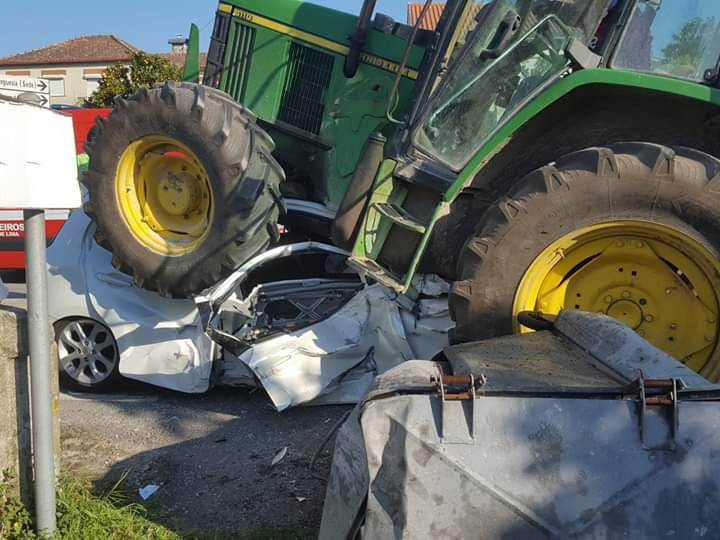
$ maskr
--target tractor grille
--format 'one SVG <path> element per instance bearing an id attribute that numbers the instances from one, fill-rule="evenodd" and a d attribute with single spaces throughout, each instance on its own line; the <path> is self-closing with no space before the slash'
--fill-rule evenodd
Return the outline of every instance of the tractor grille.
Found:
<path id="1" fill-rule="evenodd" d="M 278 116 L 278 120 L 313 134 L 319 134 L 325 107 L 325 95 L 331 80 L 334 60 L 332 56 L 292 42 L 290 50 L 289 62 L 282 100 Z"/>
<path id="2" fill-rule="evenodd" d="M 230 14 L 219 12 L 216 15 L 215 23 L 212 34 L 204 75 L 203 84 L 215 88 L 219 87 L 223 64 L 223 60 L 230 24 Z"/>
<path id="3" fill-rule="evenodd" d="M 237 102 L 243 102 L 245 97 L 246 87 L 249 76 L 250 67 L 256 32 L 254 28 L 245 25 L 234 20 L 233 25 L 233 40 L 229 57 L 228 62 L 224 67 L 228 74 L 225 86 L 227 91 Z"/>

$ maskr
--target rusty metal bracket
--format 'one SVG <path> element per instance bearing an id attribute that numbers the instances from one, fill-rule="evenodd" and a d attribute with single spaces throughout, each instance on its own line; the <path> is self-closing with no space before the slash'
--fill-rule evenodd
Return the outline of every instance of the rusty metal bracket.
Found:
<path id="1" fill-rule="evenodd" d="M 633 383 L 634 389 L 638 394 L 639 420 L 639 428 L 641 441 L 643 449 L 650 451 L 674 451 L 676 447 L 676 438 L 679 426 L 679 407 L 678 390 L 684 386 L 680 379 L 645 379 L 641 372 L 639 378 Z M 646 442 L 646 415 L 648 407 L 659 407 L 663 412 L 669 409 L 670 413 L 666 417 L 669 423 L 670 437 L 664 444 L 650 448 Z"/>
<path id="2" fill-rule="evenodd" d="M 445 374 L 441 371 L 439 376 L 433 377 L 432 381 L 435 385 L 443 401 L 465 401 L 475 399 L 476 395 L 475 388 L 475 377 L 471 374 L 458 376 Z"/>
<path id="3" fill-rule="evenodd" d="M 438 375 L 431 378 L 431 382 L 435 387 L 441 400 L 441 423 L 438 427 L 439 436 L 442 440 L 457 443 L 472 443 L 475 438 L 475 412 L 477 393 L 477 388 L 485 384 L 485 377 L 481 375 L 479 381 L 472 374 L 464 375 L 449 375 L 443 372 L 442 367 L 438 366 Z M 465 422 L 458 422 L 461 415 Z"/>

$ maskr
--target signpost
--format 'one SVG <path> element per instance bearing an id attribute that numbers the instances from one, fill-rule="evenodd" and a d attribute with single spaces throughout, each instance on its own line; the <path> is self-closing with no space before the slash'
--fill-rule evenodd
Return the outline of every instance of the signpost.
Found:
<path id="1" fill-rule="evenodd" d="M 50 84 L 48 80 L 38 78 L 19 76 L 12 76 L 0 75 L 0 95 L 3 95 L 19 99 L 25 102 L 48 108 L 50 107 Z"/>
<path id="2" fill-rule="evenodd" d="M 51 380 L 58 375 L 51 370 L 49 323 L 47 299 L 47 275 L 45 229 L 45 209 L 78 208 L 81 204 L 81 197 L 77 176 L 73 127 L 71 118 L 37 106 L 3 99 L 0 90 L 0 125 L 13 127 L 0 132 L 0 200 L 0 209 L 23 209 L 24 213 L 31 390 L 31 416 L 35 490 L 35 506 L 37 529 L 41 536 L 54 534 L 56 527 L 56 508 L 52 392 Z M 20 94 L 30 86 L 18 86 L 17 90 Z M 0 84 L 7 83 L 1 77 Z"/>

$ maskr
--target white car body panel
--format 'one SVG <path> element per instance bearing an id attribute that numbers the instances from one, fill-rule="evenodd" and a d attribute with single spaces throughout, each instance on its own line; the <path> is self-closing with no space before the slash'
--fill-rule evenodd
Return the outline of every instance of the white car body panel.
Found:
<path id="1" fill-rule="evenodd" d="M 447 345 L 447 334 L 452 325 L 448 314 L 446 298 L 426 299 L 402 309 L 395 293 L 379 285 L 365 287 L 337 312 L 322 321 L 288 334 L 280 334 L 258 342 L 237 357 L 224 350 L 223 373 L 216 381 L 210 381 L 217 347 L 207 334 L 196 303 L 192 300 L 167 299 L 134 286 L 130 277 L 113 268 L 110 253 L 95 243 L 93 236 L 94 226 L 82 211 L 73 213 L 48 252 L 51 321 L 57 321 L 70 317 L 87 317 L 100 321 L 110 328 L 117 341 L 120 354 L 119 372 L 125 377 L 184 392 L 198 393 L 207 391 L 212 383 L 234 385 L 263 384 L 278 411 L 317 399 L 324 403 L 353 403 L 362 397 L 377 375 L 409 359 L 431 357 Z M 229 293 L 249 272 L 242 267 L 210 293 L 210 298 Z M 448 288 L 443 282 L 428 280 L 419 287 L 434 296 L 446 293 Z M 294 251 L 291 245 L 276 250 L 286 255 Z M 209 301 L 206 296 L 195 301 Z M 305 248 L 317 245 L 309 242 Z"/>
<path id="2" fill-rule="evenodd" d="M 111 254 L 96 244 L 93 238 L 94 227 L 83 212 L 74 212 L 48 251 L 49 274 L 48 279 L 50 318 L 54 322 L 71 317 L 87 317 L 101 322 L 110 328 L 117 342 L 120 355 L 119 373 L 128 378 L 183 392 L 200 393 L 209 390 L 212 361 L 215 350 L 213 343 L 205 333 L 193 300 L 168 299 L 134 286 L 130 277 L 116 270 L 111 263 Z"/>
<path id="3" fill-rule="evenodd" d="M 241 355 L 240 359 L 253 371 L 269 395 L 277 409 L 281 410 L 307 402 L 327 393 L 323 403 L 353 403 L 365 393 L 372 383 L 376 374 L 384 372 L 409 359 L 431 357 L 447 345 L 447 332 L 451 326 L 447 311 L 447 301 L 444 312 L 421 313 L 416 316 L 401 309 L 395 300 L 396 294 L 381 285 L 373 285 L 362 290 L 340 310 L 324 321 L 287 335 L 281 335 L 257 344 Z M 352 370 L 357 371 L 346 380 L 344 376 Z"/>

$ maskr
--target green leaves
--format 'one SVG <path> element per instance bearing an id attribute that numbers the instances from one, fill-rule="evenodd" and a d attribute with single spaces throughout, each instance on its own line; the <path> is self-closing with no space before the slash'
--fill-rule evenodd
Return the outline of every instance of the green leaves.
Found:
<path id="1" fill-rule="evenodd" d="M 168 80 L 181 80 L 181 69 L 159 55 L 148 54 L 140 51 L 132 54 L 132 59 L 129 65 L 118 63 L 108 67 L 101 78 L 97 89 L 87 101 L 90 105 L 100 107 L 112 107 L 114 98 L 118 96 L 127 97 L 133 94 L 142 86 L 151 87 L 156 83 Z"/>
<path id="2" fill-rule="evenodd" d="M 15 484 L 15 478 L 11 471 L 5 470 L 0 473 L 0 538 L 12 540 L 32 540 L 36 538 L 33 528 L 32 518 L 29 512 L 20 500 L 13 493 L 13 487 Z"/>

